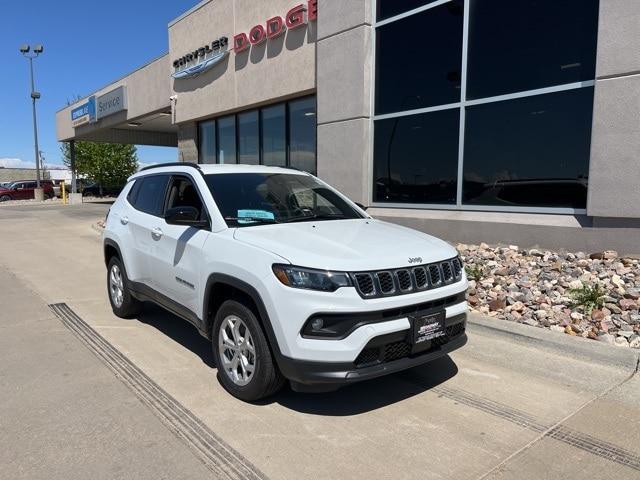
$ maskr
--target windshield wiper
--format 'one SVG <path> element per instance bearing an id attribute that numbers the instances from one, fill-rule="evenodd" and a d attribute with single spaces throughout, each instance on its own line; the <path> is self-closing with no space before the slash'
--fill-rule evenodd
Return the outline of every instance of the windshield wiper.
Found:
<path id="1" fill-rule="evenodd" d="M 240 225 L 249 225 L 252 223 L 259 223 L 268 224 L 281 223 L 274 219 L 265 218 L 257 217 L 252 217 L 246 216 L 248 217 L 224 217 L 225 221 L 236 221 Z M 242 222 L 243 220 L 247 223 Z"/>
<path id="2" fill-rule="evenodd" d="M 346 219 L 346 216 L 342 214 L 311 214 L 313 215 L 308 215 L 296 217 L 289 218 L 283 223 L 290 223 L 311 220 L 329 220 L 342 219 Z"/>

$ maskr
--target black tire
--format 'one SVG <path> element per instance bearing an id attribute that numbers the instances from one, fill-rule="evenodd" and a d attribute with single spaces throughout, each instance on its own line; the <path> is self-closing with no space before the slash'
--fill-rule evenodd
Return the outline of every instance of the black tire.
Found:
<path id="1" fill-rule="evenodd" d="M 11 197 L 8 195 L 3 195 L 1 196 L 0 197 L 0 202 L 9 201 L 11 200 Z"/>
<path id="2" fill-rule="evenodd" d="M 130 284 L 125 268 L 119 257 L 113 256 L 108 263 L 107 272 L 107 292 L 112 309 L 114 314 L 121 318 L 130 318 L 137 315 L 141 311 L 142 303 L 131 295 L 129 286 Z M 120 304 L 117 303 L 112 292 L 111 277 L 114 267 L 119 271 L 122 281 L 122 300 Z"/>
<path id="3" fill-rule="evenodd" d="M 238 399 L 248 402 L 253 402 L 271 396 L 281 389 L 285 381 L 277 366 L 270 348 L 259 321 L 253 311 L 244 304 L 234 300 L 226 300 L 217 311 L 212 331 L 212 344 L 214 356 L 218 370 L 217 376 L 224 389 Z M 255 355 L 255 369 L 251 378 L 247 384 L 242 386 L 235 383 L 224 368 L 218 346 L 218 341 L 221 327 L 224 320 L 231 316 L 236 316 L 245 324 L 253 340 Z"/>

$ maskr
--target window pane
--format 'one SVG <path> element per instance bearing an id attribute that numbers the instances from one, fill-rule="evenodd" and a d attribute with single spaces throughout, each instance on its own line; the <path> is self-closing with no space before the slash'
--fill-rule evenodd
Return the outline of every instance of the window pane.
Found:
<path id="1" fill-rule="evenodd" d="M 471 3 L 470 18 L 467 98 L 480 98 L 568 83 L 594 79 L 598 16 L 598 0 L 475 0 Z"/>
<path id="2" fill-rule="evenodd" d="M 383 120 L 375 121 L 375 142 L 374 149 L 375 201 L 382 202 L 427 203 L 455 204 L 456 198 L 459 128 L 459 109 L 451 109 L 442 111 Z"/>
<path id="3" fill-rule="evenodd" d="M 246 164 L 259 164 L 259 135 L 258 110 L 238 114 L 238 149 L 239 163 Z"/>
<path id="4" fill-rule="evenodd" d="M 262 109 L 262 138 L 263 160 L 263 165 L 286 166 L 286 129 L 285 104 L 278 105 Z"/>
<path id="5" fill-rule="evenodd" d="M 377 29 L 376 52 L 376 113 L 381 114 L 458 102 L 460 101 L 463 24 L 463 2 L 457 0 L 383 26 Z"/>
<path id="6" fill-rule="evenodd" d="M 153 175 L 155 176 L 144 177 L 135 200 L 135 208 L 139 210 L 152 215 L 159 216 L 162 214 L 165 192 L 169 176 L 167 175 Z"/>
<path id="7" fill-rule="evenodd" d="M 593 87 L 468 107 L 466 117 L 463 202 L 468 204 L 489 205 L 585 208 L 589 165 L 593 96 Z"/>
<path id="8" fill-rule="evenodd" d="M 223 164 L 233 164 L 237 163 L 236 154 L 236 139 L 235 116 L 229 116 L 217 120 L 218 132 L 218 163 Z"/>
<path id="9" fill-rule="evenodd" d="M 290 142 L 290 166 L 315 174 L 316 172 L 316 110 L 315 97 L 302 99 L 289 102 L 289 118 L 290 124 L 289 128 Z"/>
<path id="10" fill-rule="evenodd" d="M 203 164 L 210 163 L 216 163 L 216 149 L 215 126 L 215 121 L 208 121 L 199 123 L 199 147 L 198 151 L 199 157 L 199 163 Z"/>
<path id="11" fill-rule="evenodd" d="M 382 20 L 391 17 L 436 1 L 438 0 L 377 0 L 377 20 Z"/>

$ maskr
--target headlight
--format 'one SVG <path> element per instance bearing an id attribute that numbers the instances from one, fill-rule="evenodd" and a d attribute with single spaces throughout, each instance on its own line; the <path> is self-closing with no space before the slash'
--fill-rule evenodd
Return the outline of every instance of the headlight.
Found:
<path id="1" fill-rule="evenodd" d="M 276 264 L 271 267 L 275 275 L 282 284 L 293 288 L 297 288 L 332 292 L 341 287 L 353 286 L 351 280 L 347 273 L 322 270 L 317 270 L 291 266 L 287 265 Z"/>

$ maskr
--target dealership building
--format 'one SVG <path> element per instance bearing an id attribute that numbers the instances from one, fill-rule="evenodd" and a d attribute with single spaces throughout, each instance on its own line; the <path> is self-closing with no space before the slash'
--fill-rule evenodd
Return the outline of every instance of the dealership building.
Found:
<path id="1" fill-rule="evenodd" d="M 623 253 L 640 254 L 640 1 L 630 0 L 204 0 L 168 24 L 168 52 L 56 113 L 58 141 L 72 142 L 81 140 L 177 147 L 179 161 L 199 163 L 237 163 L 287 166 L 312 172 L 368 208 L 373 216 L 413 227 L 454 241 L 503 243 L 594 251 L 612 247 Z"/>

